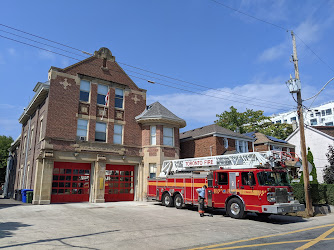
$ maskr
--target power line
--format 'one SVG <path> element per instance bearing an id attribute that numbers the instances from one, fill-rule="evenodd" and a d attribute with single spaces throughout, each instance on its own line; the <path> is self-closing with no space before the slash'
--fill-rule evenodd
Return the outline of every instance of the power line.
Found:
<path id="1" fill-rule="evenodd" d="M 226 98 L 219 97 L 214 95 L 210 95 L 193 91 L 186 89 L 177 87 L 162 83 L 158 82 L 154 82 L 154 84 L 157 84 L 168 87 L 184 91 L 197 94 L 224 100 L 231 101 L 244 104 L 248 104 L 251 102 L 245 102 L 238 100 L 238 101 Z M 52 53 L 69 58 L 78 61 L 82 61 L 82 60 L 72 57 L 64 55 L 60 53 L 49 50 L 33 45 L 23 42 L 13 39 L 0 35 L 0 37 L 1 37 L 29 46 L 46 51 Z M 128 75 L 148 82 L 151 80 L 140 77 L 134 75 L 128 74 Z M 252 105 L 255 106 L 268 108 L 272 108 L 272 106 L 267 106 L 255 104 Z M 123 73 L 121 71 L 117 71 L 111 70 L 111 71 L 119 73 Z M 283 111 L 288 110 L 286 109 L 278 108 L 278 110 L 282 110 Z M 91 62 L 89 62 L 92 64 L 95 64 Z"/>
<path id="2" fill-rule="evenodd" d="M 13 30 L 27 34 L 31 36 L 32 36 L 48 41 L 65 47 L 75 50 L 82 52 L 84 51 L 76 48 L 74 48 L 69 46 L 52 40 L 36 35 L 20 30 L 3 24 L 0 24 L 0 26 L 2 26 Z"/>
<path id="3" fill-rule="evenodd" d="M 334 72 L 334 69 L 321 58 L 315 51 L 310 48 L 310 46 L 308 46 L 295 32 L 295 36 L 309 49 L 321 62 L 327 66 L 330 70 Z"/>
<path id="4" fill-rule="evenodd" d="M 239 13 L 254 19 L 261 22 L 271 25 L 275 27 L 283 30 L 287 32 L 290 30 L 284 27 L 278 25 L 265 20 L 254 16 L 247 13 L 239 10 L 227 5 L 215 0 L 209 0 L 224 7 L 232 10 Z"/>
<path id="5" fill-rule="evenodd" d="M 235 93 L 218 89 L 211 88 L 206 86 L 175 78 L 171 77 L 151 71 L 147 70 L 127 64 L 126 63 L 118 62 L 119 63 L 123 65 L 143 71 L 170 79 L 181 82 L 189 84 L 203 88 L 217 91 L 229 94 L 230 95 L 234 95 L 239 96 L 243 98 L 249 99 L 253 99 L 250 97 Z M 73 54 L 79 56 L 86 57 L 66 50 L 64 50 L 54 46 L 43 43 L 18 35 L 6 31 L 0 30 L 6 33 L 23 38 L 28 40 L 48 46 L 57 49 L 61 50 L 65 52 Z M 40 38 L 40 37 L 30 33 L 20 30 L 1 24 L 0 25 L 31 35 Z M 71 57 L 49 50 L 41 48 L 42 49 L 49 52 L 68 57 L 75 60 L 79 60 L 79 59 Z M 34 47 L 39 48 L 39 47 L 32 45 L 13 39 L 3 36 L 1 37 L 11 40 L 28 45 Z M 45 38 L 42 38 L 42 39 L 53 42 L 57 44 L 71 48 L 73 47 L 71 47 L 58 42 L 53 41 Z M 270 101 L 271 103 L 282 106 L 286 107 L 288 105 L 284 104 Z M 269 101 L 263 100 L 252 100 L 252 102 L 259 102 L 266 103 Z M 134 73 L 140 74 L 146 76 L 148 76 L 137 72 Z M 81 51 L 83 50 L 76 49 L 76 50 Z M 182 85 L 181 86 L 185 87 L 187 86 Z M 163 79 L 155 78 L 161 80 Z"/>
<path id="6" fill-rule="evenodd" d="M 215 0 L 209 0 L 224 7 L 239 13 L 243 15 L 247 16 L 256 20 L 270 25 L 283 30 L 287 32 L 292 30 L 284 27 L 259 18 L 242 11 L 239 10 L 227 5 Z M 319 56 L 312 48 L 308 45 L 295 33 L 295 35 L 310 51 L 324 64 L 332 71 L 334 72 L 334 69 Z"/>
<path id="7" fill-rule="evenodd" d="M 46 49 L 30 44 L 20 41 L 19 41 L 15 39 L 10 38 L 0 35 L 0 37 L 10 40 L 23 44 L 29 46 L 33 47 L 49 52 L 59 55 L 72 59 L 80 61 L 80 60 L 73 57 L 68 56 L 60 53 L 56 52 Z"/>
<path id="8" fill-rule="evenodd" d="M 139 67 L 129 66 L 131 67 L 154 74 L 163 76 L 164 77 L 178 81 L 183 82 L 196 86 L 207 89 L 225 93 L 242 97 L 245 99 L 248 99 L 252 101 L 253 103 L 254 101 L 259 102 L 268 103 L 269 101 L 263 100 L 254 100 L 253 97 L 246 96 L 238 94 L 231 92 L 225 91 L 220 89 L 216 89 L 193 83 L 166 76 L 152 72 L 143 69 L 137 68 Z M 136 73 L 137 74 L 149 77 L 167 82 L 171 83 L 176 85 L 177 84 L 167 80 L 159 78 L 152 76 L 150 76 L 127 69 L 127 71 Z M 280 106 L 285 107 L 287 106 L 286 104 L 274 102 L 270 101 L 270 102 L 270 103 L 275 104 Z M 177 85 L 178 85 L 185 87 L 189 87 L 178 83 Z M 124 63 L 118 63 L 125 65 Z M 288 106 L 292 106 L 293 105 L 288 105 Z M 202 89 L 197 89 L 200 90 Z"/>
<path id="9" fill-rule="evenodd" d="M 37 41 L 26 37 L 22 36 L 6 31 L 0 29 L 0 32 L 2 32 L 12 35 L 28 40 L 33 42 L 47 46 L 59 50 L 72 54 L 79 56 L 84 57 L 86 58 L 87 57 L 76 53 L 74 53 L 70 51 L 59 48 L 48 44 Z"/>

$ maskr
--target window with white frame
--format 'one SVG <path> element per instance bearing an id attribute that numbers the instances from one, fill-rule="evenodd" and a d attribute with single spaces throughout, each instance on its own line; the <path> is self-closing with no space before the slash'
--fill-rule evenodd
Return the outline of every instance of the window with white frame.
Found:
<path id="1" fill-rule="evenodd" d="M 81 80 L 80 85 L 80 101 L 89 102 L 90 88 L 90 82 L 85 80 Z"/>
<path id="2" fill-rule="evenodd" d="M 224 138 L 224 146 L 227 150 L 228 146 L 228 139 L 226 138 Z"/>
<path id="3" fill-rule="evenodd" d="M 88 120 L 80 119 L 78 119 L 77 124 L 77 138 L 80 140 L 87 140 L 88 123 Z"/>
<path id="4" fill-rule="evenodd" d="M 41 119 L 40 122 L 39 139 L 40 142 L 42 139 L 42 135 L 43 131 L 42 133 L 43 129 L 43 119 Z"/>
<path id="5" fill-rule="evenodd" d="M 23 142 L 24 140 L 23 149 L 23 154 L 25 154 L 26 145 L 27 137 L 28 136 L 24 135 L 24 139 Z"/>
<path id="6" fill-rule="evenodd" d="M 174 129 L 169 127 L 163 127 L 163 145 L 172 146 L 174 146 Z"/>
<path id="7" fill-rule="evenodd" d="M 156 163 L 149 163 L 149 169 L 150 173 L 149 177 L 151 178 L 155 178 L 156 177 L 157 169 Z"/>
<path id="8" fill-rule="evenodd" d="M 317 119 L 311 119 L 310 121 L 311 125 L 317 125 Z"/>
<path id="9" fill-rule="evenodd" d="M 106 142 L 106 123 L 104 123 L 96 122 L 95 135 L 95 141 Z"/>
<path id="10" fill-rule="evenodd" d="M 326 115 L 331 115 L 332 114 L 332 110 L 330 109 L 326 109 Z"/>
<path id="11" fill-rule="evenodd" d="M 123 130 L 123 126 L 121 125 L 115 124 L 114 127 L 114 144 L 122 144 L 122 138 Z"/>
<path id="12" fill-rule="evenodd" d="M 246 141 L 236 140 L 235 143 L 235 148 L 237 152 L 242 153 L 248 152 L 248 142 Z"/>
<path id="13" fill-rule="evenodd" d="M 150 145 L 156 145 L 156 126 L 151 126 L 150 129 Z"/>
<path id="14" fill-rule="evenodd" d="M 115 91 L 115 107 L 118 108 L 123 108 L 123 107 L 124 91 L 121 89 L 116 88 Z"/>
<path id="15" fill-rule="evenodd" d="M 34 134 L 34 128 L 31 129 L 30 138 L 30 142 L 29 149 L 33 148 L 32 147 Z"/>
<path id="16" fill-rule="evenodd" d="M 278 146 L 272 145 L 272 150 L 277 151 L 282 151 L 282 147 Z"/>
<path id="17" fill-rule="evenodd" d="M 105 101 L 107 93 L 108 93 L 108 86 L 104 85 L 98 84 L 97 97 L 97 104 L 104 105 L 106 105 Z"/>

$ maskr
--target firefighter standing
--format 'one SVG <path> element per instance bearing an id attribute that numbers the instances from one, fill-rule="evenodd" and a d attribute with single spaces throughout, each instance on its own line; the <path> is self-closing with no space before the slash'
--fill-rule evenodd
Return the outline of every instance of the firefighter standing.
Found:
<path id="1" fill-rule="evenodd" d="M 198 194 L 198 199 L 199 203 L 198 207 L 198 211 L 201 217 L 205 216 L 204 215 L 204 204 L 205 194 L 207 186 L 205 185 L 201 188 L 199 188 L 196 190 Z"/>

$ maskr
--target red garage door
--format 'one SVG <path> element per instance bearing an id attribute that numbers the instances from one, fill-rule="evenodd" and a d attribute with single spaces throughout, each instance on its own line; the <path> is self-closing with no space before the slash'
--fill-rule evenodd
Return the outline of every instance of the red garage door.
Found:
<path id="1" fill-rule="evenodd" d="M 90 175 L 91 163 L 81 163 L 59 162 L 54 163 L 53 177 L 52 188 L 51 201 L 52 203 L 63 202 L 80 202 L 89 201 L 90 179 Z"/>
<path id="2" fill-rule="evenodd" d="M 130 201 L 134 200 L 134 185 L 133 187 L 134 179 L 134 166 L 124 165 L 114 165 L 106 164 L 105 187 L 105 202 L 116 201 Z"/>

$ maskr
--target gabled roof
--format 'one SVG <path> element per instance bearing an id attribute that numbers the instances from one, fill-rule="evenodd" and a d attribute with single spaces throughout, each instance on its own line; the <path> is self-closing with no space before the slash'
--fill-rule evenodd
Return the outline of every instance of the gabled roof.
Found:
<path id="1" fill-rule="evenodd" d="M 323 136 L 328 138 L 332 140 L 334 140 L 334 136 L 331 136 L 328 131 L 327 129 L 327 133 L 326 133 L 320 129 L 318 128 L 321 127 L 333 127 L 331 126 L 312 126 L 304 125 L 305 128 L 310 130 Z M 294 130 L 292 134 L 290 134 L 288 138 L 285 140 L 288 141 L 298 132 L 299 132 L 299 126 L 298 128 Z M 333 129 L 334 131 L 334 128 Z"/>
<path id="2" fill-rule="evenodd" d="M 135 118 L 138 123 L 155 122 L 165 122 L 177 125 L 180 127 L 184 127 L 186 126 L 186 122 L 185 121 L 174 114 L 165 107 L 158 102 L 156 102 L 152 104 L 147 106 L 145 110 L 139 115 Z"/>
<path id="3" fill-rule="evenodd" d="M 142 91 L 147 91 L 138 87 L 133 81 L 130 77 L 120 66 L 116 61 L 110 50 L 107 48 L 103 47 L 96 51 L 95 51 L 94 55 L 76 63 L 69 66 L 63 69 L 55 67 L 51 67 L 50 70 L 54 70 L 60 72 L 66 73 L 77 76 L 78 74 L 82 76 L 89 77 L 95 79 L 99 79 L 105 81 L 112 82 L 120 84 L 127 86 L 131 89 L 134 89 Z M 105 58 L 106 67 L 103 66 Z"/>
<path id="4" fill-rule="evenodd" d="M 314 128 L 332 137 L 334 137 L 334 126 L 311 126 Z"/>
<path id="5" fill-rule="evenodd" d="M 224 137 L 244 139 L 250 141 L 254 141 L 255 139 L 251 137 L 238 133 L 232 131 L 215 124 L 211 124 L 213 125 L 210 125 L 180 133 L 180 139 L 182 140 L 199 138 L 200 137 L 211 136 L 211 135 Z"/>
<path id="6" fill-rule="evenodd" d="M 256 139 L 256 140 L 254 144 L 256 145 L 259 144 L 269 143 L 273 144 L 282 145 L 282 147 L 285 143 L 285 146 L 292 147 L 294 147 L 294 145 L 288 143 L 287 141 L 279 139 L 275 137 L 266 135 L 262 133 L 258 132 L 250 132 L 243 134 L 254 138 Z"/>
<path id="7" fill-rule="evenodd" d="M 38 106 L 39 105 L 45 100 L 48 95 L 50 84 L 49 80 L 44 83 L 38 82 L 34 88 L 34 92 L 36 92 L 36 93 L 28 105 L 27 108 L 25 108 L 19 119 L 19 122 L 23 125 L 36 110 Z"/>

